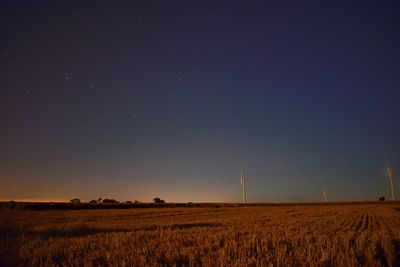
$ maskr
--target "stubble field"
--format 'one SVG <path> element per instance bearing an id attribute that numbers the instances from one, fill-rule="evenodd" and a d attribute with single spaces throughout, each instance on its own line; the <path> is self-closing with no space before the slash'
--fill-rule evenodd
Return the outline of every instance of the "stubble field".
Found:
<path id="1" fill-rule="evenodd" d="M 165 208 L 153 208 L 114 210 L 98 210 L 36 211 L 0 209 L 0 266 L 7 266 L 400 266 L 400 204 L 372 205 L 289 206 L 275 207 L 241 207 Z"/>

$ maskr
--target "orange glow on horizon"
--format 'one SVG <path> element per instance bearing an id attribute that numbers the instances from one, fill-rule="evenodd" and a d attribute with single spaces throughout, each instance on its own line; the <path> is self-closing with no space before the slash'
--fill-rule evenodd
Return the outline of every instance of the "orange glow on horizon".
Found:
<path id="1" fill-rule="evenodd" d="M 3 198 L 5 199 L 0 199 L 0 202 L 7 202 L 11 201 L 20 202 L 69 202 L 70 200 L 58 198 Z"/>

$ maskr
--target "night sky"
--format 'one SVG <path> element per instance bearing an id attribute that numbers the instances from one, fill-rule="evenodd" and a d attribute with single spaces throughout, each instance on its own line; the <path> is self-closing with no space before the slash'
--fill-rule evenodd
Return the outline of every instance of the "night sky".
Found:
<path id="1" fill-rule="evenodd" d="M 240 169 L 244 168 L 247 179 L 248 202 L 274 202 L 319 201 L 324 187 L 331 201 L 377 200 L 380 195 L 388 196 L 388 182 L 384 176 L 385 166 L 392 166 L 399 189 L 400 161 L 400 7 L 399 1 L 305 1 L 221 1 L 9 1 L 0 2 L 0 199 L 68 199 L 76 197 L 86 200 L 102 197 L 149 202 L 156 196 L 171 202 L 241 202 Z"/>

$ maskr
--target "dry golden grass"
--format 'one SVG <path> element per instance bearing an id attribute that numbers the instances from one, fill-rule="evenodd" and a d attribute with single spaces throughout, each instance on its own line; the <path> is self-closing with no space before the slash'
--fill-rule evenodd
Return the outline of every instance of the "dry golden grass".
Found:
<path id="1" fill-rule="evenodd" d="M 121 210 L 49 211 L 0 210 L 0 265 L 21 266 L 264 266 L 400 266 L 400 205 L 338 205 L 332 206 L 237 207 L 231 208 L 157 208 Z"/>

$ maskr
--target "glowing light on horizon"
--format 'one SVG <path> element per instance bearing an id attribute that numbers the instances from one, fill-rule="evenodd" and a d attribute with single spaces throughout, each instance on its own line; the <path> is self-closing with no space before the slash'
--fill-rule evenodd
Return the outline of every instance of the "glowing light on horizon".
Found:
<path id="1" fill-rule="evenodd" d="M 0 202 L 7 202 L 11 201 L 20 202 L 67 202 L 71 201 L 69 199 L 55 198 L 3 198 L 5 199 L 0 199 Z"/>

